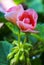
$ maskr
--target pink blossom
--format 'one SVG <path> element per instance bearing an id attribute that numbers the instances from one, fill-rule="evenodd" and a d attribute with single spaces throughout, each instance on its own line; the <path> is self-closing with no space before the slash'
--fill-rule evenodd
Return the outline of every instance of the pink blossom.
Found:
<path id="1" fill-rule="evenodd" d="M 14 6 L 8 9 L 6 15 L 5 13 L 5 18 L 15 24 L 17 20 L 18 14 L 21 14 L 24 10 L 22 6 L 23 5 L 17 5 L 19 6 Z"/>
<path id="2" fill-rule="evenodd" d="M 26 32 L 39 32 L 34 30 L 36 26 L 38 17 L 37 13 L 32 9 L 27 9 L 29 10 L 24 10 L 24 13 L 23 11 L 21 15 L 18 15 L 17 22 L 17 24 L 21 31 Z"/>
<path id="3" fill-rule="evenodd" d="M 39 32 L 34 30 L 37 24 L 38 15 L 37 14 L 33 9 L 29 9 L 25 10 L 23 9 L 22 5 L 17 5 L 19 6 L 15 6 L 13 7 L 8 9 L 6 15 L 5 13 L 5 18 L 15 24 L 17 24 L 21 31 L 26 32 Z"/>
<path id="4" fill-rule="evenodd" d="M 22 5 L 15 6 L 17 5 L 12 1 L 14 0 L 1 0 L 1 2 L 4 8 L 5 8 L 5 13 L 6 11 L 5 16 L 5 18 L 11 22 L 15 24 L 17 24 L 21 31 L 26 32 L 38 32 L 34 30 L 37 24 L 38 15 L 37 14 L 33 9 L 29 9 L 25 10 L 23 9 Z"/>
<path id="5" fill-rule="evenodd" d="M 12 7 L 15 6 L 17 6 L 15 2 L 12 0 L 2 0 L 0 1 L 3 6 L 5 10 L 7 10 Z"/>

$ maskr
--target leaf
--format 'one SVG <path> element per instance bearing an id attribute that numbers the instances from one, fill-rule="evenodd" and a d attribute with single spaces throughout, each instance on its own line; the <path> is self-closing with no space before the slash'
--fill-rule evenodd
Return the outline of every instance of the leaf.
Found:
<path id="1" fill-rule="evenodd" d="M 23 52 L 20 57 L 20 59 L 19 57 L 20 61 L 24 61 L 25 59 L 24 52 Z"/>
<path id="2" fill-rule="evenodd" d="M 0 22 L 2 22 L 6 23 L 7 21 L 4 16 L 4 13 L 0 12 Z"/>
<path id="3" fill-rule="evenodd" d="M 27 0 L 15 0 L 13 1 L 17 4 L 20 4 L 26 1 Z"/>
<path id="4" fill-rule="evenodd" d="M 28 8 L 32 8 L 36 10 L 36 11 L 40 13 L 44 13 L 44 3 L 43 5 L 42 0 L 27 0 L 26 4 L 28 5 Z"/>
<path id="5" fill-rule="evenodd" d="M 0 65 L 8 65 L 9 64 L 7 58 L 8 53 L 10 53 L 10 48 L 11 50 L 12 46 L 9 42 L 5 41 L 0 41 Z"/>
<path id="6" fill-rule="evenodd" d="M 38 24 L 36 28 L 39 32 L 38 34 L 32 34 L 34 33 L 30 34 L 35 37 L 39 40 L 43 42 L 44 42 L 44 24 Z"/>
<path id="7" fill-rule="evenodd" d="M 4 16 L 4 13 L 0 12 L 0 22 L 4 22 L 7 27 L 16 35 L 18 35 L 19 30 L 17 26 L 6 20 Z M 25 34 L 21 32 L 21 35 L 23 35 Z"/>
<path id="8" fill-rule="evenodd" d="M 12 22 L 8 22 L 6 23 L 5 23 L 10 30 L 16 35 L 18 35 L 19 30 L 18 26 L 11 23 Z M 25 34 L 21 32 L 21 36 Z"/>
<path id="9" fill-rule="evenodd" d="M 14 34 L 18 34 L 18 30 L 19 31 L 16 25 L 13 24 L 9 22 L 6 23 L 7 27 L 9 27 L 9 28 Z"/>
<path id="10" fill-rule="evenodd" d="M 32 65 L 42 65 L 41 60 L 42 59 L 38 58 L 34 57 L 36 58 L 32 60 Z"/>

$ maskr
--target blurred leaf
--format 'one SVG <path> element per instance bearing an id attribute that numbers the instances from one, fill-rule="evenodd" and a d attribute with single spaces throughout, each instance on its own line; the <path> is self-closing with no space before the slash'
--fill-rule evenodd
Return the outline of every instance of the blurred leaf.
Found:
<path id="1" fill-rule="evenodd" d="M 42 65 L 40 58 L 36 58 L 32 60 L 32 65 Z"/>
<path id="2" fill-rule="evenodd" d="M 0 41 L 0 65 L 9 65 L 7 58 L 8 53 L 10 53 L 10 49 L 12 48 L 12 45 L 6 41 Z"/>
<path id="3" fill-rule="evenodd" d="M 2 22 L 6 23 L 7 21 L 4 16 L 4 13 L 0 12 L 0 22 Z"/>
<path id="4" fill-rule="evenodd" d="M 7 27 L 9 27 L 9 28 L 14 34 L 18 34 L 19 28 L 18 30 L 17 26 L 9 22 L 6 23 Z"/>
<path id="5" fill-rule="evenodd" d="M 39 40 L 43 42 L 44 42 L 44 24 L 38 24 L 36 28 L 39 32 L 40 33 L 34 34 L 32 33 L 31 35 L 35 37 Z"/>
<path id="6" fill-rule="evenodd" d="M 32 8 L 36 10 L 37 12 L 42 13 L 44 12 L 44 5 L 42 1 L 43 0 L 27 0 L 26 4 L 28 5 L 28 8 Z"/>
<path id="7" fill-rule="evenodd" d="M 20 4 L 26 1 L 27 0 L 15 0 L 13 1 L 17 4 Z"/>
<path id="8" fill-rule="evenodd" d="M 0 22 L 4 22 L 7 27 L 8 27 L 11 32 L 12 30 L 12 34 L 13 33 L 15 38 L 17 39 L 17 36 L 15 35 L 18 35 L 19 30 L 17 26 L 8 21 L 4 18 L 4 13 L 0 12 Z M 21 32 L 21 35 L 23 35 L 25 34 Z M 6 27 L 5 26 L 5 28 L 6 28 Z M 2 30 L 2 29 L 1 28 L 1 30 Z M 7 30 L 6 29 L 6 31 L 7 31 Z"/>
<path id="9" fill-rule="evenodd" d="M 8 23 L 5 23 L 10 30 L 16 35 L 18 35 L 19 29 L 17 26 L 17 25 L 12 24 L 11 22 L 6 22 Z M 21 36 L 25 34 L 26 33 L 21 32 Z"/>

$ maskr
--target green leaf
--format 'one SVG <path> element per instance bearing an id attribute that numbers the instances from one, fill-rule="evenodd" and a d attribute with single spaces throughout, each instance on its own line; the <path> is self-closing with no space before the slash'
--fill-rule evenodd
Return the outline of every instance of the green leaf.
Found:
<path id="1" fill-rule="evenodd" d="M 40 33 L 34 34 L 32 33 L 31 35 L 35 37 L 39 40 L 43 42 L 44 42 L 44 24 L 38 24 L 36 28 L 39 32 Z"/>
<path id="2" fill-rule="evenodd" d="M 0 22 L 4 22 L 7 27 L 16 35 L 18 35 L 19 30 L 17 26 L 6 20 L 4 16 L 4 13 L 0 12 Z M 25 34 L 21 32 L 21 35 L 23 35 Z"/>
<path id="3" fill-rule="evenodd" d="M 6 24 L 9 29 L 15 34 L 17 35 L 19 30 L 17 26 L 9 22 L 6 23 Z"/>
<path id="4" fill-rule="evenodd" d="M 0 65 L 8 65 L 9 64 L 7 58 L 8 53 L 10 53 L 10 48 L 11 50 L 12 46 L 9 42 L 5 41 L 0 41 Z"/>
<path id="5" fill-rule="evenodd" d="M 23 52 L 20 57 L 20 59 L 19 57 L 20 61 L 24 61 L 25 59 L 24 52 Z"/>
<path id="6" fill-rule="evenodd" d="M 7 21 L 4 16 L 4 13 L 0 12 L 0 22 L 2 22 L 6 23 Z"/>
<path id="7" fill-rule="evenodd" d="M 5 23 L 10 30 L 16 35 L 18 36 L 19 29 L 17 25 L 12 24 L 11 22 L 6 22 L 8 23 Z M 21 35 L 24 35 L 26 33 L 22 33 L 21 31 Z"/>
<path id="8" fill-rule="evenodd" d="M 37 12 L 42 13 L 44 12 L 44 3 L 43 5 L 42 0 L 27 0 L 26 4 L 28 5 L 28 8 L 32 8 L 36 10 Z"/>
<path id="9" fill-rule="evenodd" d="M 41 60 L 42 59 L 38 58 L 34 57 L 36 58 L 32 60 L 32 65 L 42 65 Z"/>
<path id="10" fill-rule="evenodd" d="M 25 2 L 27 0 L 14 0 L 15 3 L 18 4 Z"/>

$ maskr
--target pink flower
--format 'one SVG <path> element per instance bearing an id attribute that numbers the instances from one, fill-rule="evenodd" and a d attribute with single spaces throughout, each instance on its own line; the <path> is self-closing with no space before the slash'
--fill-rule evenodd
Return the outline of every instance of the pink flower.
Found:
<path id="1" fill-rule="evenodd" d="M 17 5 L 19 6 L 14 6 L 8 9 L 5 15 L 5 18 L 15 24 L 16 24 L 18 14 L 21 14 L 24 10 L 22 6 L 23 5 Z"/>
<path id="2" fill-rule="evenodd" d="M 24 10 L 22 6 L 22 5 L 15 6 L 17 5 L 12 1 L 14 0 L 6 0 L 8 1 L 4 0 L 1 0 L 1 2 L 3 6 L 5 9 L 4 14 L 5 12 L 5 18 L 11 22 L 15 24 L 17 24 L 21 31 L 26 32 L 38 32 L 34 30 L 36 26 L 38 17 L 37 13 L 32 9 Z M 0 11 L 2 11 L 1 9 Z"/>
<path id="3" fill-rule="evenodd" d="M 32 9 L 24 10 L 22 6 L 23 5 L 17 5 L 19 6 L 15 6 L 7 10 L 7 13 L 5 14 L 5 18 L 15 24 L 17 24 L 21 31 L 26 32 L 39 32 L 34 30 L 36 26 L 38 17 L 37 13 Z"/>
<path id="4" fill-rule="evenodd" d="M 26 32 L 39 32 L 34 30 L 36 26 L 38 17 L 37 13 L 32 9 L 27 9 L 29 10 L 24 10 L 24 13 L 23 11 L 21 15 L 18 15 L 17 22 L 17 24 L 21 31 Z"/>
<path id="5" fill-rule="evenodd" d="M 2 0 L 0 1 L 3 6 L 5 10 L 7 10 L 12 7 L 17 5 L 16 4 L 13 0 Z"/>

